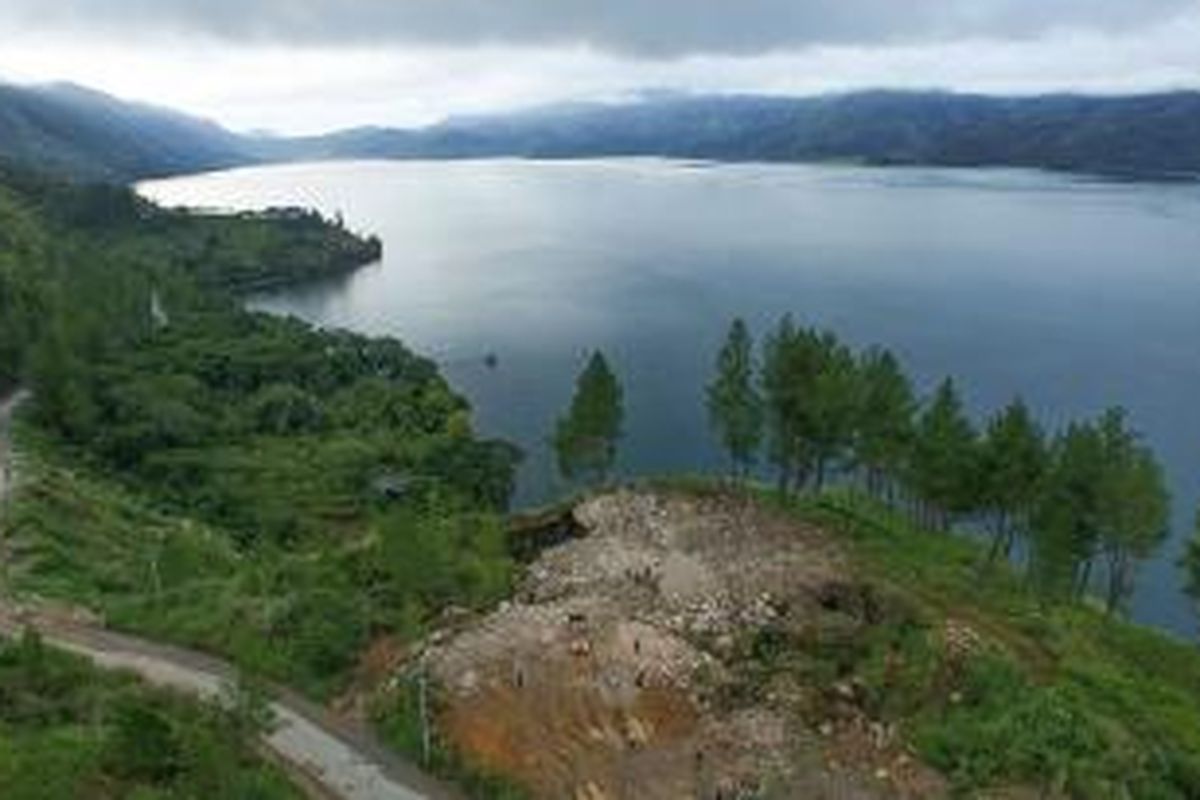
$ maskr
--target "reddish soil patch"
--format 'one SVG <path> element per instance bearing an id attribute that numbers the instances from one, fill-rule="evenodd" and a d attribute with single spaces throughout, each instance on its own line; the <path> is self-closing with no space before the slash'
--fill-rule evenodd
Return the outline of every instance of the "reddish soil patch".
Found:
<path id="1" fill-rule="evenodd" d="M 424 656 L 441 691 L 439 729 L 471 763 L 515 780 L 538 798 L 586 800 L 765 797 L 843 800 L 935 796 L 942 792 L 895 746 L 872 744 L 850 728 L 822 737 L 809 728 L 786 696 L 749 689 L 739 681 L 739 645 L 763 630 L 803 630 L 825 611 L 830 587 L 846 581 L 846 559 L 823 532 L 725 498 L 623 491 L 586 501 L 575 509 L 575 519 L 588 534 L 545 551 L 529 568 L 514 601 L 432 643 Z"/>

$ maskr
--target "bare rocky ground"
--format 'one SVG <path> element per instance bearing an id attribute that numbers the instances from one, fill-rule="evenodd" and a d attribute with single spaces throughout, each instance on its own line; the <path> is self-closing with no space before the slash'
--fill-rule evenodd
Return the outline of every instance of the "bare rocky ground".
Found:
<path id="1" fill-rule="evenodd" d="M 839 800 L 937 796 L 945 790 L 937 776 L 919 766 L 887 730 L 855 710 L 853 685 L 799 686 L 773 680 L 762 686 L 747 677 L 747 643 L 763 631 L 808 631 L 827 622 L 830 607 L 853 607 L 856 589 L 846 582 L 850 567 L 826 534 L 725 497 L 624 490 L 582 502 L 573 514 L 588 535 L 546 551 L 528 568 L 514 599 L 489 615 L 433 637 L 423 656 L 442 691 L 438 727 L 471 762 L 515 780 L 541 798 L 616 799 L 777 797 Z"/>

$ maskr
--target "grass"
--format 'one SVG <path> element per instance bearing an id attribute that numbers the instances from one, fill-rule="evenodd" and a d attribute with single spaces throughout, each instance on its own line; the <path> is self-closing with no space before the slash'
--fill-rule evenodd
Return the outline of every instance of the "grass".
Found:
<path id="1" fill-rule="evenodd" d="M 251 547 L 242 545 L 239 531 L 198 521 L 136 486 L 127 486 L 106 471 L 42 438 L 36 427 L 18 425 L 23 464 L 21 489 L 13 500 L 6 545 L 15 555 L 5 577 L 13 591 L 91 610 L 115 629 L 220 655 L 319 700 L 327 700 L 349 686 L 359 655 L 373 636 L 388 633 L 407 640 L 419 635 L 438 610 L 450 605 L 471 607 L 500 599 L 508 590 L 511 566 L 505 550 L 503 525 L 490 513 L 442 509 L 401 509 L 369 516 L 356 530 L 336 536 L 313 536 L 289 545 L 260 539 Z"/>
<path id="2" fill-rule="evenodd" d="M 755 486 L 748 490 L 760 504 L 836 533 L 864 578 L 915 611 L 870 633 L 856 671 L 880 700 L 876 712 L 891 711 L 922 757 L 945 773 L 958 793 L 967 795 L 1004 786 L 1025 785 L 1052 796 L 1087 798 L 1200 798 L 1200 654 L 1195 647 L 1154 630 L 1109 617 L 1089 604 L 1044 604 L 1006 564 L 982 572 L 982 546 L 968 538 L 937 534 L 914 527 L 906 516 L 850 491 L 840 490 L 797 501 L 783 500 L 770 490 Z M 946 685 L 946 659 L 940 635 L 949 620 L 974 630 L 982 644 Z M 885 687 L 881 677 L 885 651 L 899 646 L 906 669 Z M 692 481 L 691 491 L 704 491 L 704 483 Z"/>
<path id="3" fill-rule="evenodd" d="M 83 659 L 42 645 L 35 635 L 27 634 L 17 642 L 0 641 L 0 792 L 6 800 L 59 800 L 63 798 L 197 800 L 210 797 L 291 800 L 302 796 L 279 771 L 265 764 L 254 755 L 250 734 L 235 734 L 241 723 L 230 712 L 141 684 L 132 675 L 100 671 Z"/>
<path id="4" fill-rule="evenodd" d="M 388 745 L 417 763 L 460 788 L 467 796 L 481 800 L 526 800 L 529 796 L 521 788 L 499 776 L 489 774 L 465 762 L 435 730 L 430 731 L 429 750 L 426 754 L 419 684 L 414 674 L 408 674 L 393 686 L 379 692 L 373 700 L 372 719 L 379 734 Z M 437 690 L 431 691 L 428 699 L 430 715 L 436 716 Z"/>
<path id="5" fill-rule="evenodd" d="M 982 550 L 977 541 L 920 530 L 903 515 L 853 493 L 840 491 L 789 501 L 762 487 L 747 488 L 751 500 L 804 523 L 821 526 L 842 541 L 860 579 L 890 608 L 846 647 L 820 642 L 756 642 L 750 654 L 760 671 L 789 670 L 811 684 L 845 679 L 847 671 L 866 688 L 866 713 L 895 723 L 923 759 L 943 772 L 962 797 L 1017 785 L 1050 797 L 1185 800 L 1200 798 L 1200 655 L 1195 648 L 1156 631 L 1107 617 L 1089 604 L 1046 604 L 1006 565 L 981 573 Z M 228 532 L 168 513 L 118 483 L 84 467 L 68 469 L 26 429 L 21 449 L 28 454 L 24 487 L 13 509 L 13 539 L 21 566 L 8 576 L 16 588 L 96 610 L 114 627 L 223 654 L 250 653 L 263 673 L 322 699 L 336 692 L 371 631 L 391 624 L 380 613 L 410 618 L 408 635 L 419 634 L 419 616 L 402 595 L 367 598 L 353 582 L 356 551 L 241 552 Z M 375 717 L 381 735 L 398 750 L 420 756 L 413 699 L 403 686 L 378 698 Z M 520 797 L 513 787 L 472 773 L 435 741 L 434 768 L 482 797 Z M 970 628 L 983 644 L 962 663 L 949 670 L 943 637 L 947 621 Z M 394 578 L 406 586 L 432 572 L 446 555 L 430 549 L 429 562 L 384 559 L 401 569 Z M 651 482 L 653 488 L 705 493 L 729 489 L 709 479 L 683 477 Z M 476 580 L 492 598 L 501 584 L 484 566 Z M 389 553 L 407 553 L 418 539 L 398 538 Z M 451 597 L 462 575 L 455 571 L 441 590 Z M 433 539 L 457 535 L 452 524 Z M 900 670 L 889 667 L 899 653 Z"/>

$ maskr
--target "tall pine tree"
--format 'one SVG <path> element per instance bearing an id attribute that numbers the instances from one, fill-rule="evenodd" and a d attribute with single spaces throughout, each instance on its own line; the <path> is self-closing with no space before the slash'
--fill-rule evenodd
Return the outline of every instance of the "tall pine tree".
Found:
<path id="1" fill-rule="evenodd" d="M 803 480 L 803 463 L 806 456 L 804 438 L 801 430 L 799 408 L 804 399 L 804 387 L 797 378 L 800 371 L 800 333 L 790 315 L 785 315 L 765 341 L 762 380 L 769 459 L 777 469 L 779 490 L 784 493 Z"/>
<path id="2" fill-rule="evenodd" d="M 814 370 L 808 392 L 810 400 L 801 408 L 802 428 L 809 443 L 811 458 L 810 470 L 814 477 L 817 491 L 822 489 L 832 468 L 844 465 L 854 441 L 862 395 L 860 377 L 853 353 L 832 334 L 811 332 L 805 339 L 811 353 Z"/>
<path id="3" fill-rule="evenodd" d="M 940 530 L 949 530 L 954 515 L 972 511 L 977 501 L 977 436 L 963 409 L 962 401 L 952 380 L 947 378 L 939 387 L 931 403 L 919 419 L 910 472 L 912 486 L 922 502 L 922 523 Z"/>
<path id="4" fill-rule="evenodd" d="M 1193 537 L 1189 544 L 1181 564 L 1185 571 L 1186 581 L 1185 587 L 1194 604 L 1198 619 L 1200 619 L 1200 509 L 1195 516 Z"/>
<path id="5" fill-rule="evenodd" d="M 574 396 L 567 414 L 557 422 L 554 443 L 560 470 L 568 480 L 594 479 L 604 484 L 615 463 L 617 444 L 621 436 L 624 413 L 623 389 L 602 353 L 595 351 L 577 381 Z"/>
<path id="6" fill-rule="evenodd" d="M 1078 596 L 1088 585 L 1099 540 L 1100 493 L 1102 484 L 1105 447 L 1103 439 L 1095 426 L 1089 423 L 1074 423 L 1056 438 L 1049 466 L 1033 519 L 1029 573 L 1036 588 L 1046 597 L 1059 598 Z"/>
<path id="7" fill-rule="evenodd" d="M 1098 517 L 1099 547 L 1106 569 L 1107 590 L 1105 596 L 1106 609 L 1110 615 L 1123 608 L 1134 588 L 1134 574 L 1137 563 L 1153 554 L 1167 536 L 1169 508 L 1169 498 L 1162 469 L 1153 453 L 1139 442 L 1137 435 L 1126 428 L 1124 410 L 1112 409 L 1102 417 L 1099 428 L 1105 452 L 1100 479 Z"/>
<path id="8" fill-rule="evenodd" d="M 981 447 L 979 480 L 980 498 L 991 522 L 993 540 L 988 557 L 989 564 L 1002 556 L 1008 559 L 1019 535 L 1027 530 L 1046 468 L 1047 456 L 1044 435 L 1022 400 L 1017 398 L 989 421 Z"/>
<path id="9" fill-rule="evenodd" d="M 858 411 L 855 448 L 857 459 L 865 470 L 868 491 L 875 497 L 886 492 L 890 499 L 892 483 L 903 472 L 914 434 L 913 419 L 916 409 L 916 403 L 910 382 L 893 355 L 889 351 L 873 348 L 861 356 L 859 368 L 862 396 Z"/>
<path id="10" fill-rule="evenodd" d="M 732 324 L 716 360 L 716 376 L 707 389 L 707 408 L 711 424 L 723 448 L 729 455 L 732 474 L 735 478 L 747 474 L 763 439 L 763 403 L 758 391 L 752 338 L 744 321 L 737 318 Z"/>

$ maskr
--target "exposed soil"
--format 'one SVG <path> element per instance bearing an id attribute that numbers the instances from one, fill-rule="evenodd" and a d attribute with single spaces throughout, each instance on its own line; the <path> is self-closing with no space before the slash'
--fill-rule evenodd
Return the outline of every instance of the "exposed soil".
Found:
<path id="1" fill-rule="evenodd" d="M 778 681 L 759 686 L 747 673 L 746 643 L 765 631 L 800 632 L 826 624 L 831 616 L 875 615 L 870 594 L 855 588 L 846 559 L 825 533 L 723 496 L 621 491 L 586 501 L 575 509 L 575 520 L 587 535 L 550 548 L 530 564 L 514 599 L 483 618 L 435 637 L 424 656 L 441 691 L 439 729 L 472 763 L 515 780 L 539 798 L 718 798 L 753 797 L 856 798 L 927 797 L 944 793 L 941 779 L 915 761 L 886 727 L 873 722 L 855 705 L 851 686 L 797 686 Z"/>

